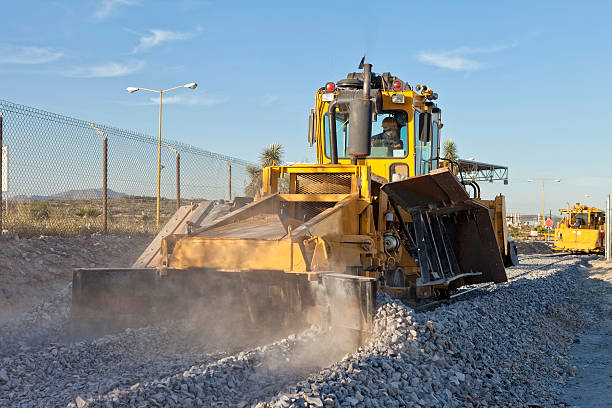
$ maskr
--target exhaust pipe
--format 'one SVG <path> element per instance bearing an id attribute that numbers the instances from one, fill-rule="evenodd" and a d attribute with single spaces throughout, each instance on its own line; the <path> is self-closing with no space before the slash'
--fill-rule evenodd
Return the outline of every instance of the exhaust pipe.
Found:
<path id="1" fill-rule="evenodd" d="M 357 159 L 361 157 L 368 157 L 371 153 L 371 131 L 372 109 L 372 102 L 370 98 L 371 86 L 371 64 L 363 64 L 363 58 L 360 66 L 363 70 L 363 93 L 362 98 L 351 100 L 349 104 L 350 120 L 350 129 L 348 145 L 348 153 L 351 157 L 351 164 L 357 164 Z"/>
<path id="2" fill-rule="evenodd" d="M 336 121 L 336 111 L 337 100 L 335 100 L 329 104 L 327 113 L 329 122 L 330 136 L 330 146 L 331 164 L 338 164 L 337 142 Z"/>

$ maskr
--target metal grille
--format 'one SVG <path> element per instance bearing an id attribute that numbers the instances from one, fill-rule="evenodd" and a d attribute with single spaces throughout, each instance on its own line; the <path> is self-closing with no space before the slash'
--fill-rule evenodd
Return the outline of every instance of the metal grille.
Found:
<path id="1" fill-rule="evenodd" d="M 305 202 L 300 204 L 299 211 L 302 215 L 303 219 L 307 221 L 326 210 L 333 207 L 337 203 L 329 202 Z"/>
<path id="2" fill-rule="evenodd" d="M 352 173 L 322 174 L 311 174 L 305 173 L 303 174 L 298 174 L 296 180 L 296 193 L 301 194 L 350 194 L 351 190 Z"/>
<path id="3" fill-rule="evenodd" d="M 290 207 L 294 206 L 295 209 L 293 217 L 296 219 L 304 222 L 309 220 L 326 210 L 333 207 L 336 203 L 334 202 L 281 202 L 281 212 L 285 214 L 290 214 Z"/>
<path id="4" fill-rule="evenodd" d="M 80 220 L 72 215 L 86 207 L 101 208 L 103 176 L 103 136 L 86 121 L 0 100 L 0 111 L 2 115 L 2 144 L 8 148 L 8 189 L 3 188 L 1 212 L 3 228 L 13 230 L 32 220 L 32 233 L 54 233 L 43 226 L 54 220 L 60 223 L 62 218 Z M 218 154 L 170 139 L 163 139 L 161 181 L 162 217 L 167 218 L 173 213 L 179 197 L 184 203 L 204 199 L 228 199 L 230 187 L 232 197 L 244 195 L 244 189 L 249 180 L 247 167 L 253 163 Z M 144 224 L 151 220 L 155 227 L 155 200 L 157 189 L 157 171 L 158 139 L 141 133 L 92 122 L 90 123 L 103 132 L 107 139 L 107 168 L 109 211 L 109 230 L 117 232 L 117 221 L 127 214 L 119 210 L 116 199 L 134 196 L 146 198 L 132 202 L 131 214 L 126 215 L 126 221 L 136 222 L 135 215 Z M 86 220 L 87 229 L 95 232 L 100 230 L 101 222 L 99 215 Z M 31 218 L 33 206 L 37 210 Z M 83 202 L 74 205 L 75 199 Z M 58 202 L 64 203 L 63 211 Z"/>

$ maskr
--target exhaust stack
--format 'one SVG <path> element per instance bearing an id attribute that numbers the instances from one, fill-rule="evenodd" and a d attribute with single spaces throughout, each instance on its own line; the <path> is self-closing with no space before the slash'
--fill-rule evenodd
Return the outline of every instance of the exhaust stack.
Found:
<path id="1" fill-rule="evenodd" d="M 350 120 L 350 129 L 348 145 L 348 153 L 351 157 L 351 163 L 356 164 L 358 158 L 370 156 L 371 150 L 371 131 L 372 109 L 372 102 L 370 97 L 371 85 L 371 69 L 372 65 L 364 63 L 365 57 L 361 61 L 359 68 L 363 68 L 363 94 L 362 98 L 351 100 L 349 104 Z"/>

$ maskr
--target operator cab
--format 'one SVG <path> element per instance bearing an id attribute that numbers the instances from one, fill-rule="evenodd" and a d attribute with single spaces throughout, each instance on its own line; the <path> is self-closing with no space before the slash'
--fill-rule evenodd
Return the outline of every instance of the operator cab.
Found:
<path id="1" fill-rule="evenodd" d="M 380 114 L 376 114 L 376 121 L 372 121 L 371 153 L 368 157 L 369 159 L 380 158 L 406 158 L 408 154 L 408 143 L 407 134 L 408 116 L 406 111 L 384 111 Z M 350 120 L 348 114 L 336 113 L 336 128 L 339 159 L 351 159 L 347 152 L 350 128 Z M 331 158 L 330 147 L 330 136 L 329 121 L 325 121 L 325 140 L 326 156 Z M 382 123 L 389 119 L 395 122 L 398 126 L 385 129 Z"/>
<path id="2" fill-rule="evenodd" d="M 321 164 L 337 163 L 342 164 L 366 164 L 371 166 L 373 173 L 390 181 L 397 181 L 409 177 L 426 174 L 440 166 L 439 159 L 441 120 L 441 111 L 433 101 L 437 99 L 437 94 L 424 85 L 417 85 L 414 90 L 410 85 L 389 73 L 371 74 L 370 89 L 364 86 L 363 73 L 349 73 L 346 79 L 328 83 L 317 91 L 315 108 L 310 116 L 309 138 L 311 145 L 317 144 L 317 162 Z M 350 106 L 352 101 L 365 98 L 367 94 L 371 103 L 370 133 L 360 145 L 369 147 L 367 152 L 361 151 L 358 156 L 350 154 L 351 122 L 358 120 L 359 138 L 363 138 L 363 118 L 351 118 Z M 332 149 L 334 138 L 336 142 L 336 149 Z"/>
<path id="3" fill-rule="evenodd" d="M 562 213 L 566 213 L 563 218 L 562 223 L 566 224 L 568 228 L 583 229 L 602 229 L 605 223 L 605 216 L 602 211 L 593 207 L 584 206 L 577 203 L 574 207 L 568 210 L 564 209 L 560 210 Z"/>

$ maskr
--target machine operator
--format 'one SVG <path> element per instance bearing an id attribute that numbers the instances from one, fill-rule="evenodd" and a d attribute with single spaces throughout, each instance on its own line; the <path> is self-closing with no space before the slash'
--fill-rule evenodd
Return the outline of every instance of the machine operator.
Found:
<path id="1" fill-rule="evenodd" d="M 400 137 L 400 128 L 396 119 L 392 117 L 386 117 L 382 122 L 383 132 L 372 136 L 371 143 L 372 146 L 376 146 L 391 147 L 395 149 L 403 149 L 403 142 Z"/>

